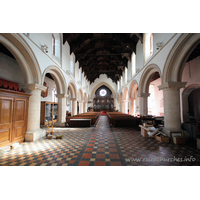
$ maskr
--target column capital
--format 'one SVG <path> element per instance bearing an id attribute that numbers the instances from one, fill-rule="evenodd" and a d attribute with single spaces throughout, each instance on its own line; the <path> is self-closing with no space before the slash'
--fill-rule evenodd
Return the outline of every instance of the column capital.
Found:
<path id="1" fill-rule="evenodd" d="M 137 99 L 132 97 L 128 99 L 129 101 Z"/>
<path id="2" fill-rule="evenodd" d="M 159 90 L 169 89 L 173 89 L 177 90 L 181 88 L 184 88 L 187 83 L 188 82 L 168 82 L 163 84 L 159 86 L 158 85 Z"/>
<path id="3" fill-rule="evenodd" d="M 28 90 L 30 91 L 35 90 L 39 90 L 44 91 L 48 88 L 46 86 L 40 85 L 36 83 L 32 83 L 34 84 L 19 84 L 19 87 L 25 90 L 25 91 Z"/>
<path id="4" fill-rule="evenodd" d="M 84 100 L 78 100 L 78 102 L 84 102 Z"/>
<path id="5" fill-rule="evenodd" d="M 150 95 L 150 93 L 140 93 L 136 96 L 141 97 L 149 97 Z"/>
<path id="6" fill-rule="evenodd" d="M 59 98 L 66 98 L 70 95 L 66 94 L 56 94 L 56 97 Z"/>
<path id="7" fill-rule="evenodd" d="M 70 100 L 75 101 L 77 101 L 77 98 L 70 98 Z"/>

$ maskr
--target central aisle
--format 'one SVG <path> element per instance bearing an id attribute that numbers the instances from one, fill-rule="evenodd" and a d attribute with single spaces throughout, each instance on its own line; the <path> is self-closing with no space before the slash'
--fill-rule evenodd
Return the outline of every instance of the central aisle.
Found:
<path id="1" fill-rule="evenodd" d="M 89 166 L 87 165 L 94 166 L 108 166 L 112 165 L 112 166 L 116 165 L 117 166 L 126 165 L 125 160 L 123 156 L 120 151 L 120 148 L 118 147 L 116 139 L 109 125 L 107 116 L 100 116 L 100 118 L 97 125 L 92 131 L 89 138 L 87 145 L 82 155 L 78 165 L 84 165 Z"/>

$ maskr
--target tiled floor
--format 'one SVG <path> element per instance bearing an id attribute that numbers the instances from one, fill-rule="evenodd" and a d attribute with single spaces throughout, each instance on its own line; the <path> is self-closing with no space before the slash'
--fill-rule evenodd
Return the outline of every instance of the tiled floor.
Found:
<path id="1" fill-rule="evenodd" d="M 190 145 L 180 145 L 161 143 L 152 138 L 145 138 L 141 136 L 140 132 L 132 128 L 117 128 L 109 126 L 107 116 L 101 116 L 99 121 L 96 127 L 84 128 L 55 128 L 53 133 L 58 135 L 62 134 L 64 137 L 60 140 L 53 139 L 49 140 L 44 137 L 34 142 L 24 142 L 16 149 L 0 153 L 0 166 L 151 166 L 158 166 L 162 165 L 167 166 L 179 166 L 186 165 L 186 166 L 195 165 L 200 166 L 200 150 Z"/>

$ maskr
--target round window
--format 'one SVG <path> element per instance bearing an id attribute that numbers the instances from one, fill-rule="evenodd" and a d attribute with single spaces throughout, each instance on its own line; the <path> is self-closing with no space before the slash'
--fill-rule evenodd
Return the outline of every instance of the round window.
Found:
<path id="1" fill-rule="evenodd" d="M 108 92 L 104 89 L 101 89 L 100 92 L 100 96 L 105 96 L 107 93 Z"/>

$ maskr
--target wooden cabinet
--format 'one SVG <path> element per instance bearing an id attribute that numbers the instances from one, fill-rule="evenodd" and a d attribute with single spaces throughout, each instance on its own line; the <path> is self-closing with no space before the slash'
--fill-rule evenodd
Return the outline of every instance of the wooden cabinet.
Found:
<path id="1" fill-rule="evenodd" d="M 0 147 L 10 145 L 14 143 L 19 142 L 19 143 L 24 141 L 25 134 L 27 130 L 28 112 L 28 106 L 29 94 L 22 93 L 14 91 L 4 90 L 6 89 L 0 89 Z"/>
<path id="2" fill-rule="evenodd" d="M 41 112 L 40 125 L 46 125 L 51 124 L 55 122 L 57 122 L 58 112 L 58 103 L 50 102 L 43 101 L 42 103 L 41 101 Z"/>

